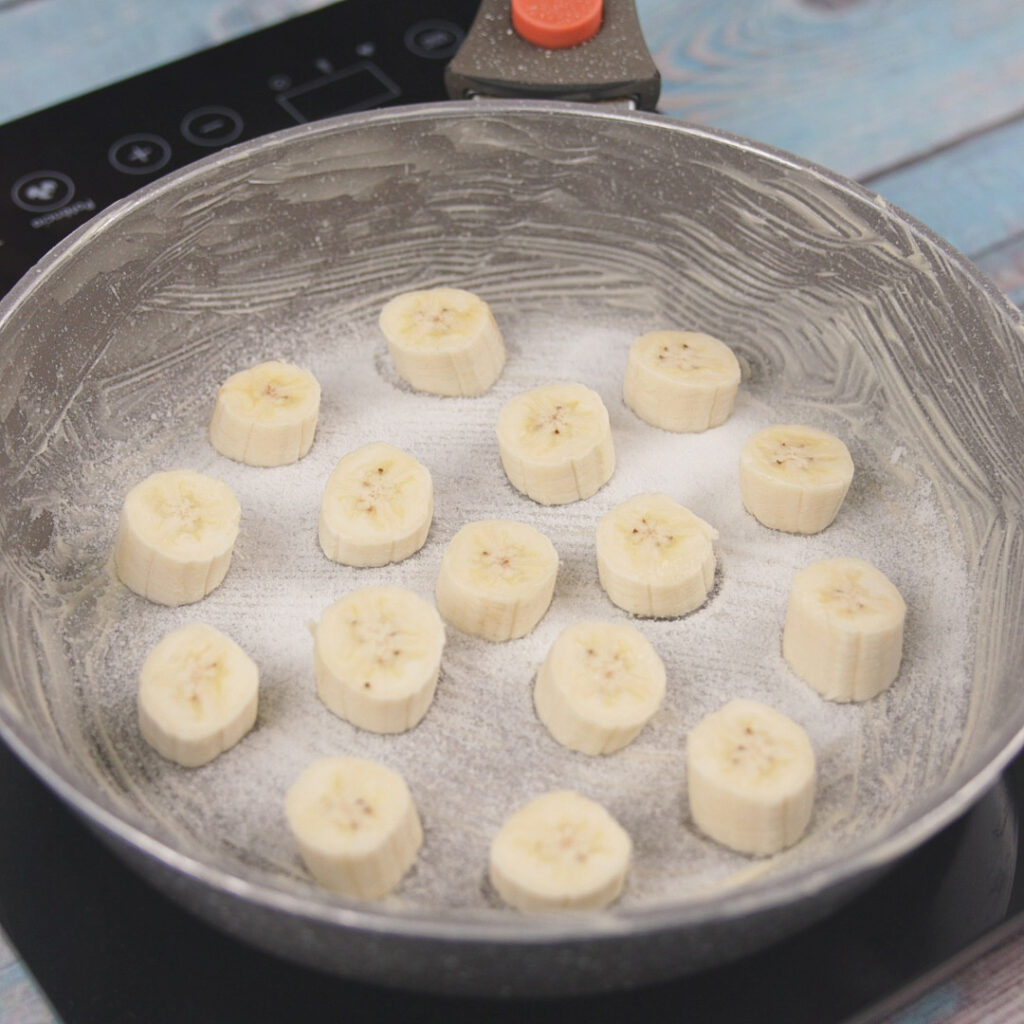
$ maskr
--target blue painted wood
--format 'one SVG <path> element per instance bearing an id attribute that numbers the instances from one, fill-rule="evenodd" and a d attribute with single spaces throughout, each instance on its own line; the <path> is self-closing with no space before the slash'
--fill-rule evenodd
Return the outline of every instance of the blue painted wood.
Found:
<path id="1" fill-rule="evenodd" d="M 870 187 L 923 222 L 976 262 L 1017 305 L 1024 303 L 1024 117 L 869 181 Z"/>
<path id="2" fill-rule="evenodd" d="M 1016 121 L 962 142 L 954 147 L 937 153 L 928 158 L 869 180 L 869 187 L 912 214 L 967 254 L 979 254 L 1010 238 L 1024 234 L 1024 120 Z"/>
<path id="3" fill-rule="evenodd" d="M 976 264 L 1011 301 L 1024 311 L 1024 238 L 1006 242 L 983 253 L 973 257 Z"/>
<path id="4" fill-rule="evenodd" d="M 781 147 L 853 177 L 868 175 L 1024 110 L 1024 4 L 1017 0 L 859 0 L 842 4 L 788 0 L 636 0 L 642 24 L 663 75 L 663 108 L 669 115 L 725 129 Z"/>
<path id="5" fill-rule="evenodd" d="M 6 940 L 6 936 L 0 930 L 0 1024 L 59 1024 L 58 1019 L 39 991 L 34 980 L 17 957 L 16 953 Z"/>
<path id="6" fill-rule="evenodd" d="M 1024 3 L 1013 0 L 856 0 L 840 3 L 789 0 L 636 0 L 641 22 L 663 75 L 662 109 L 669 114 L 765 141 L 854 177 L 869 178 L 870 187 L 901 206 L 970 257 L 1018 304 L 1024 303 L 1024 45 Z"/>

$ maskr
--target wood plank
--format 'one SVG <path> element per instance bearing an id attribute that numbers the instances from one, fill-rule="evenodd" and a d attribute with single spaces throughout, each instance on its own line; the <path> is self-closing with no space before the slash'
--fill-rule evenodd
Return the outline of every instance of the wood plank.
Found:
<path id="1" fill-rule="evenodd" d="M 1002 244 L 992 249 L 973 257 L 975 263 L 1018 308 L 1024 311 L 1024 236 Z"/>
<path id="2" fill-rule="evenodd" d="M 4 933 L 0 930 L 0 1021 L 16 1024 L 59 1024 L 53 1012 Z"/>
<path id="3" fill-rule="evenodd" d="M 898 169 L 870 179 L 865 184 L 894 204 L 906 210 L 975 261 L 1018 306 L 1024 301 L 1024 117 Z"/>
<path id="4" fill-rule="evenodd" d="M 869 175 L 1024 110 L 1024 2 L 1008 0 L 774 0 L 636 0 L 641 21 L 664 78 L 662 110 L 674 116 L 725 129 L 793 151 L 854 178 Z"/>
<path id="5" fill-rule="evenodd" d="M 960 143 L 912 164 L 866 180 L 867 186 L 912 214 L 964 252 L 970 254 L 980 253 L 1010 238 L 1024 234 L 1024 122 L 1023 118 Z"/>

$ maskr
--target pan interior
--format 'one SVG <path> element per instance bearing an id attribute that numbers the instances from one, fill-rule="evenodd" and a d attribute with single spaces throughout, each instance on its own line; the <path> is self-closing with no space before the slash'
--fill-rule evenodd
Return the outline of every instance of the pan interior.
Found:
<path id="1" fill-rule="evenodd" d="M 380 760 L 406 775 L 427 831 L 419 863 L 386 905 L 400 915 L 507 915 L 486 881 L 487 845 L 505 817 L 526 799 L 552 788 L 574 788 L 601 801 L 633 836 L 636 857 L 618 914 L 692 904 L 746 885 L 771 893 L 813 870 L 841 876 L 848 858 L 938 824 L 1015 741 L 1024 712 L 1019 680 L 1023 575 L 1020 540 L 1021 324 L 954 253 L 881 202 L 801 165 L 731 140 L 646 119 L 507 104 L 485 111 L 457 106 L 351 118 L 285 133 L 196 165 L 100 216 L 8 299 L 0 323 L 0 595 L 0 712 L 6 728 L 94 804 L 183 855 L 264 888 L 338 903 L 309 882 L 288 833 L 281 804 L 288 785 L 314 757 L 343 752 Z M 328 604 L 356 586 L 393 582 L 430 599 L 443 549 L 463 522 L 500 516 L 532 523 L 551 538 L 562 560 L 553 607 L 530 637 L 496 646 L 450 630 L 436 701 L 419 727 L 401 736 L 372 736 L 332 716 L 316 698 L 309 627 Z M 635 620 L 667 663 L 669 687 L 662 709 L 631 747 L 593 759 L 558 746 L 533 713 L 532 678 L 557 632 L 579 618 L 626 620 L 598 587 L 592 534 L 606 510 L 640 491 L 665 491 L 719 530 L 716 588 L 706 606 L 681 620 Z M 807 838 L 777 858 L 750 861 L 700 837 L 689 820 L 685 797 L 685 736 L 703 715 L 740 695 L 766 701 L 805 725 L 818 754 L 819 794 Z M 826 703 L 787 670 L 779 647 L 790 578 L 810 560 L 842 554 L 868 558 L 898 585 L 909 607 L 902 673 L 890 691 L 862 706 Z M 154 470 L 194 468 L 224 479 L 241 499 L 243 526 L 227 582 L 199 604 L 174 610 L 145 603 L 115 581 L 108 561 L 124 492 Z M 211 765 L 189 771 L 164 761 L 141 741 L 134 712 L 137 672 L 148 649 L 168 630 L 199 619 L 226 631 L 261 667 L 260 715 L 254 732 Z M 587 502 L 543 508 L 511 490 L 499 463 L 493 427 L 502 404 L 518 392 L 553 380 L 578 380 L 599 391 L 610 413 L 619 466 L 611 482 Z M 326 561 L 316 542 L 318 505 L 326 477 L 344 452 L 380 439 L 412 451 L 434 474 L 436 516 L 425 548 L 406 562 L 380 569 L 350 569 Z M 510 359 L 494 389 L 478 399 L 443 399 L 414 393 L 395 376 L 375 318 L 394 293 L 444 284 L 468 288 L 489 300 L 506 339 Z M 854 455 L 856 479 L 835 524 L 812 538 L 764 529 L 742 509 L 737 478 L 738 449 L 753 430 L 778 422 L 806 423 L 841 435 Z M 724 426 L 696 436 L 666 433 L 640 422 L 620 399 L 627 349 L 637 334 L 664 326 L 703 330 L 731 344 L 745 369 L 735 413 Z M 205 433 L 217 385 L 236 370 L 275 357 L 309 367 L 325 395 L 314 450 L 295 466 L 256 470 L 216 455 Z"/>

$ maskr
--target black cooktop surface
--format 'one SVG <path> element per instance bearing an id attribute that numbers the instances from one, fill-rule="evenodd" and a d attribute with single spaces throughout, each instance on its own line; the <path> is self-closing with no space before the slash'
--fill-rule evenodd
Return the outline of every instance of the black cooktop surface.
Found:
<path id="1" fill-rule="evenodd" d="M 385 9 L 375 0 L 345 0 L 0 126 L 0 294 L 5 293 L 40 256 L 97 211 L 160 176 L 235 143 L 328 116 L 379 107 L 446 99 L 443 70 L 460 45 L 480 0 L 389 0 Z"/>
<path id="2" fill-rule="evenodd" d="M 221 1024 L 275 1022 L 336 1022 L 356 1013 L 360 1021 L 562 1021 L 567 1016 L 594 1021 L 685 1019 L 690 1024 L 762 1024 L 767 1021 L 808 1024 L 874 1019 L 884 1009 L 904 1002 L 1013 929 L 1024 904 L 1024 859 L 1019 808 L 1024 807 L 1024 760 L 1015 761 L 1001 780 L 966 816 L 902 861 L 865 893 L 820 923 L 767 950 L 702 974 L 632 991 L 580 998 L 526 1002 L 447 998 L 387 990 L 319 973 L 273 957 L 217 932 L 169 900 L 123 864 L 5 749 L 0 745 L 0 802 L 6 827 L 0 830 L 0 921 L 66 1024 Z"/>

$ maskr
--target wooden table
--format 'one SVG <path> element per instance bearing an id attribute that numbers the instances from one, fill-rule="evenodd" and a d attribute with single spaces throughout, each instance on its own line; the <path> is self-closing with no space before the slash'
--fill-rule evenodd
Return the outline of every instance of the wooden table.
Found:
<path id="1" fill-rule="evenodd" d="M 663 77 L 661 108 L 667 115 L 717 127 L 789 150 L 858 180 L 919 219 L 972 259 L 1019 306 L 1024 304 L 1024 4 L 1019 0 L 636 0 L 643 27 Z M 0 0 L 0 123 L 321 4 L 321 0 L 180 0 L 142 4 L 129 0 Z M 907 1024 L 944 1024 L 1023 1019 L 1024 938 L 1012 936 L 981 960 L 968 965 L 896 1019 Z M 54 1019 L 15 955 L 0 937 L 0 1023 L 23 1024 Z"/>

